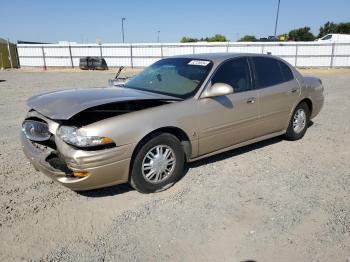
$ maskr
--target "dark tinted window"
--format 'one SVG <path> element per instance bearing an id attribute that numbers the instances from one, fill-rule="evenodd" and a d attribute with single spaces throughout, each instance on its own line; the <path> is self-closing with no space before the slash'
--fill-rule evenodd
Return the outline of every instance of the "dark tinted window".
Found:
<path id="1" fill-rule="evenodd" d="M 328 34 L 330 35 L 327 35 L 320 40 L 327 40 L 332 39 L 332 35 Z"/>
<path id="2" fill-rule="evenodd" d="M 257 84 L 259 88 L 271 86 L 284 82 L 284 79 L 279 65 L 279 61 L 275 59 L 266 57 L 252 57 L 254 63 L 257 81 Z"/>
<path id="3" fill-rule="evenodd" d="M 239 92 L 246 91 L 251 89 L 251 79 L 249 66 L 247 58 L 237 58 L 239 59 L 234 59 L 223 63 L 219 68 L 212 79 L 212 84 L 217 83 L 223 83 L 231 85 L 234 89 L 234 92 Z"/>
<path id="4" fill-rule="evenodd" d="M 284 76 L 284 79 L 286 82 L 292 80 L 294 77 L 292 72 L 290 68 L 284 63 L 280 61 L 279 61 L 283 76 Z"/>

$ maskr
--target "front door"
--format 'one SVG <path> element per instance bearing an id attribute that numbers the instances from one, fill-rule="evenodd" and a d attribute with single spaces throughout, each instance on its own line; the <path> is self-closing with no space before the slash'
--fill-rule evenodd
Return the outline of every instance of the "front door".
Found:
<path id="1" fill-rule="evenodd" d="M 234 93 L 226 96 L 221 96 L 210 98 L 204 98 L 197 100 L 198 104 L 198 119 L 199 155 L 203 155 L 212 152 L 252 139 L 256 136 L 256 127 L 259 115 L 258 100 L 258 91 L 252 88 L 252 76 L 250 66 L 247 58 L 237 58 L 224 62 L 218 69 L 211 80 L 211 84 L 218 83 L 223 83 L 231 85 L 234 89 Z"/>

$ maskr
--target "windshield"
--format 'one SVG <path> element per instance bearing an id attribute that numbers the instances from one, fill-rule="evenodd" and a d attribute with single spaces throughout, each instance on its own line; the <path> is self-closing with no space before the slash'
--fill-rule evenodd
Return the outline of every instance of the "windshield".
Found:
<path id="1" fill-rule="evenodd" d="M 127 82 L 125 86 L 129 88 L 164 94 L 181 98 L 186 98 L 194 96 L 198 89 L 205 79 L 212 66 L 212 62 L 207 60 L 201 60 L 186 58 L 167 58 L 159 61 L 148 67 L 143 71 Z"/>

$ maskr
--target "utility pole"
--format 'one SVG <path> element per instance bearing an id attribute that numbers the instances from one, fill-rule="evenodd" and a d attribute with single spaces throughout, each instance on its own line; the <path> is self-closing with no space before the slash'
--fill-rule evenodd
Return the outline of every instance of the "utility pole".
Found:
<path id="1" fill-rule="evenodd" d="M 8 37 L 7 40 L 7 45 L 8 49 L 9 57 L 8 57 L 10 61 L 11 68 L 13 68 L 12 58 L 10 44 Z"/>
<path id="2" fill-rule="evenodd" d="M 278 20 L 279 14 L 280 0 L 278 0 L 278 5 L 276 18 L 275 27 L 274 35 L 276 39 L 277 30 Z"/>
<path id="3" fill-rule="evenodd" d="M 124 22 L 126 19 L 127 18 L 122 18 L 122 22 L 121 20 L 122 26 L 122 39 L 123 43 L 125 43 L 124 32 Z"/>
<path id="4" fill-rule="evenodd" d="M 159 44 L 160 37 L 159 39 L 160 31 L 158 29 L 157 34 L 157 41 Z"/>

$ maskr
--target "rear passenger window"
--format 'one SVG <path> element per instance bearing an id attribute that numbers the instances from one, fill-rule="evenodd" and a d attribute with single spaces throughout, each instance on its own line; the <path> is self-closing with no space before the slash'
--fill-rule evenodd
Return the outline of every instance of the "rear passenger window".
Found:
<path id="1" fill-rule="evenodd" d="M 294 79 L 293 73 L 292 72 L 290 68 L 284 63 L 280 61 L 279 62 L 283 76 L 284 76 L 284 79 L 286 82 L 291 80 Z"/>
<path id="2" fill-rule="evenodd" d="M 284 78 L 282 74 L 278 60 L 272 58 L 262 57 L 252 57 L 253 62 L 255 66 L 255 69 L 258 87 L 262 88 L 265 87 L 276 85 L 281 83 L 284 82 Z"/>

